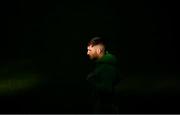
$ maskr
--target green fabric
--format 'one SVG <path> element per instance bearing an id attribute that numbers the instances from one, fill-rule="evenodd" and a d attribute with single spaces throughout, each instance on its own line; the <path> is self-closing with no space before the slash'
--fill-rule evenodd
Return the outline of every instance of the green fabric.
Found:
<path id="1" fill-rule="evenodd" d="M 96 61 L 96 63 L 104 63 L 112 65 L 116 65 L 117 64 L 117 60 L 115 56 L 109 53 L 106 53 L 102 58 Z"/>
<path id="2" fill-rule="evenodd" d="M 117 61 L 116 57 L 113 55 L 109 53 L 106 54 L 100 59 L 96 61 L 96 65 L 94 71 L 89 75 L 89 79 L 88 79 L 95 89 L 96 90 L 104 92 L 111 92 L 113 91 L 114 83 L 115 83 L 118 76 L 118 72 L 116 67 Z"/>

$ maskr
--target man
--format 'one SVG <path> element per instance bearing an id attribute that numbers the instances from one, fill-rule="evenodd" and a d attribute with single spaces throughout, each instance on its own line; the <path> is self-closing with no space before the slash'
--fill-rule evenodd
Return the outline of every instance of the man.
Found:
<path id="1" fill-rule="evenodd" d="M 116 84 L 118 81 L 118 77 L 117 60 L 115 56 L 107 52 L 106 48 L 106 44 L 104 40 L 102 38 L 98 37 L 95 37 L 89 41 L 87 48 L 87 54 L 91 60 L 95 61 L 95 69 L 88 75 L 87 79 L 91 85 L 93 90 L 93 96 L 94 102 L 93 100 L 94 105 L 93 110 L 94 113 L 117 113 L 117 107 L 115 107 L 114 102 L 114 88 Z"/>

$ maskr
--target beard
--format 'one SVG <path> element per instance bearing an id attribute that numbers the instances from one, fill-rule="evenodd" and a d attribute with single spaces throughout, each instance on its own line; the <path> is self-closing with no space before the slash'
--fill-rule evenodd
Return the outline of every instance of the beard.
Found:
<path id="1" fill-rule="evenodd" d="M 97 60 L 97 57 L 95 56 L 90 56 L 89 54 L 89 59 L 93 61 Z"/>
<path id="2" fill-rule="evenodd" d="M 93 56 L 89 56 L 89 59 L 92 60 L 96 57 Z"/>
<path id="3" fill-rule="evenodd" d="M 98 58 L 98 54 L 96 52 L 90 55 L 88 55 L 90 60 L 96 60 Z"/>

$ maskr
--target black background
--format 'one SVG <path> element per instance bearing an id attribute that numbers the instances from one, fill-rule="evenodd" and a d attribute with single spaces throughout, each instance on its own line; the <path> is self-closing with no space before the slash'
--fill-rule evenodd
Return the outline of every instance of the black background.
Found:
<path id="1" fill-rule="evenodd" d="M 178 112 L 177 106 L 172 103 L 178 103 L 179 79 L 177 56 L 177 45 L 175 31 L 175 15 L 177 11 L 174 3 L 165 1 L 155 0 L 124 1 L 114 2 L 106 0 L 97 0 L 85 1 L 75 0 L 58 1 L 53 0 L 49 1 L 33 0 L 8 0 L 3 3 L 1 16 L 3 20 L 2 23 L 1 46 L 1 80 L 7 80 L 16 79 L 16 77 L 21 75 L 24 80 L 29 76 L 37 75 L 38 79 L 38 83 L 29 89 L 24 88 L 23 90 L 11 92 L 6 89 L 6 93 L 0 92 L 1 97 L 2 113 L 90 113 L 89 105 L 90 101 L 88 86 L 86 82 L 86 76 L 92 67 L 86 55 L 86 47 L 88 40 L 95 36 L 103 36 L 108 38 L 110 51 L 118 57 L 122 73 L 126 80 L 127 86 L 130 89 L 139 83 L 133 84 L 138 80 L 145 84 L 133 90 L 128 90 L 120 93 L 119 99 L 120 113 L 155 113 L 156 110 L 161 113 Z M 148 89 L 144 92 L 156 92 L 146 94 L 141 90 L 146 86 L 150 87 L 151 91 Z M 159 90 L 157 87 L 161 84 L 165 84 Z M 159 85 L 153 86 L 155 81 Z"/>

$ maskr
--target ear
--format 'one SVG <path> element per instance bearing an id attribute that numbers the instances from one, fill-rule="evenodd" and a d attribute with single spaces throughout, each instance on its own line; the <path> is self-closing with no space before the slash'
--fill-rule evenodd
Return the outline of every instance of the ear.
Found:
<path id="1" fill-rule="evenodd" d="M 101 49 L 99 48 L 97 48 L 97 53 L 100 54 L 101 53 Z"/>

